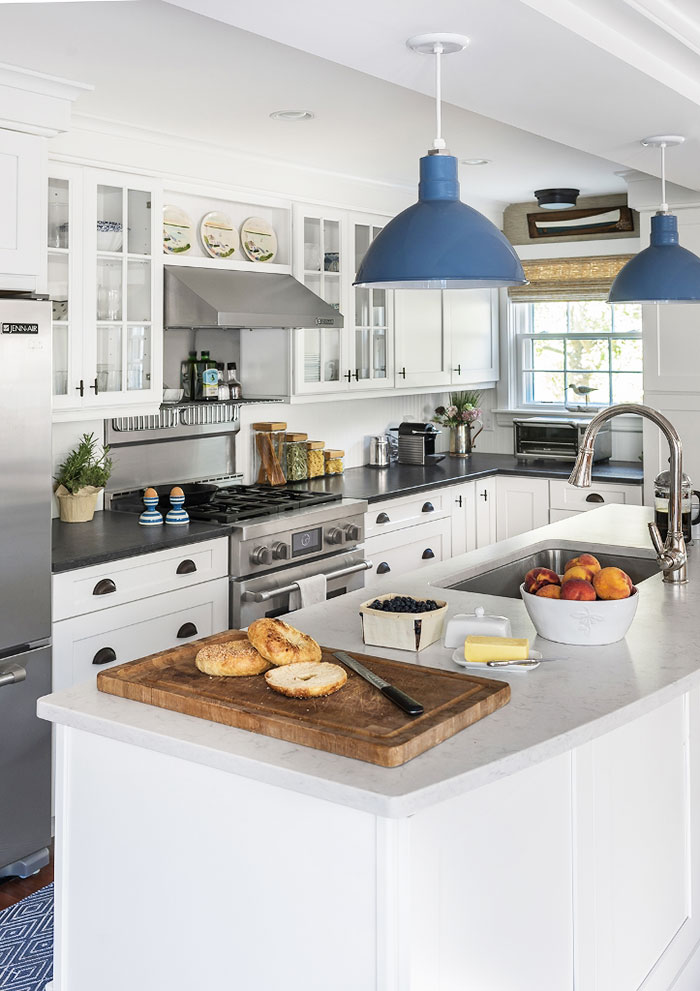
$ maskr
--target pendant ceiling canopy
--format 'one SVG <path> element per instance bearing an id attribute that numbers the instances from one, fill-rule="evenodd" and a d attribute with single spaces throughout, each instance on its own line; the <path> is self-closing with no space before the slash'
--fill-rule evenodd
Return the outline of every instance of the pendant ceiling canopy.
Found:
<path id="1" fill-rule="evenodd" d="M 460 200 L 457 159 L 445 151 L 445 141 L 441 133 L 441 56 L 462 50 L 469 42 L 464 36 L 449 34 L 432 34 L 413 37 L 407 41 L 408 47 L 422 54 L 433 54 L 436 59 L 436 137 L 428 154 L 420 159 L 419 201 L 391 220 L 372 242 L 358 270 L 354 285 L 390 289 L 416 288 L 421 289 L 477 288 L 522 285 L 527 282 L 519 259 L 511 244 L 492 222 Z"/>

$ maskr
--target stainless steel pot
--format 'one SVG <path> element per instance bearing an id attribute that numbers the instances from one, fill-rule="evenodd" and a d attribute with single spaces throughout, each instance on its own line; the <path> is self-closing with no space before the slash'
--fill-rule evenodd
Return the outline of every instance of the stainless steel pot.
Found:
<path id="1" fill-rule="evenodd" d="M 385 435 L 370 436 L 369 462 L 369 466 L 376 467 L 388 467 L 390 463 L 389 445 L 388 440 Z"/>

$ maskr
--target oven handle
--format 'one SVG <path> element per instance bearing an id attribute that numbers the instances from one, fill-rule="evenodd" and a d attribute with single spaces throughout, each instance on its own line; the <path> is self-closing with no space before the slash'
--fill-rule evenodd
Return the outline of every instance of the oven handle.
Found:
<path id="1" fill-rule="evenodd" d="M 298 588 L 298 584 L 295 582 L 285 586 L 267 591 L 260 592 L 248 591 L 244 592 L 242 596 L 243 601 L 262 603 L 280 595 L 291 593 Z M 374 563 L 370 561 L 362 561 L 361 563 L 344 568 L 330 573 L 326 576 L 328 580 L 346 576 L 362 571 L 371 569 Z"/>

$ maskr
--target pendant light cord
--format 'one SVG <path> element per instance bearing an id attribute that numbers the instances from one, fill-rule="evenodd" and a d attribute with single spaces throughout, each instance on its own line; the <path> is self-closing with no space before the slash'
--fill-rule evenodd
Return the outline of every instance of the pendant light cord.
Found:
<path id="1" fill-rule="evenodd" d="M 665 214 L 669 212 L 668 205 L 666 198 L 666 183 L 665 160 L 666 143 L 662 142 L 660 145 L 661 153 L 661 198 L 662 200 L 660 208 L 660 212 Z"/>
<path id="2" fill-rule="evenodd" d="M 434 52 L 436 60 L 436 136 L 433 143 L 433 148 L 437 151 L 443 150 L 447 144 L 442 136 L 442 116 L 441 105 L 442 97 L 441 74 L 441 58 L 444 50 L 441 42 L 436 42 L 434 48 Z"/>

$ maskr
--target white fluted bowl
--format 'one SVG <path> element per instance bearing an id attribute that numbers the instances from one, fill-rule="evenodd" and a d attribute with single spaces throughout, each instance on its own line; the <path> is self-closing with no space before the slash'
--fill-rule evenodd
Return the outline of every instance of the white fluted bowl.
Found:
<path id="1" fill-rule="evenodd" d="M 637 610 L 639 596 L 636 589 L 627 599 L 586 601 L 554 599 L 542 597 L 527 592 L 521 583 L 520 593 L 531 620 L 539 636 L 558 643 L 573 645 L 596 646 L 611 644 L 624 638 L 631 625 Z"/>

